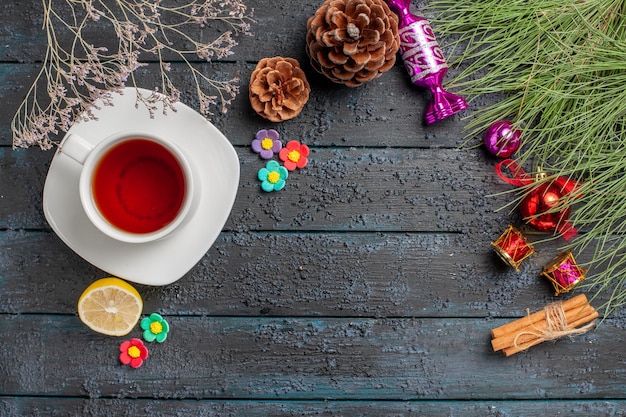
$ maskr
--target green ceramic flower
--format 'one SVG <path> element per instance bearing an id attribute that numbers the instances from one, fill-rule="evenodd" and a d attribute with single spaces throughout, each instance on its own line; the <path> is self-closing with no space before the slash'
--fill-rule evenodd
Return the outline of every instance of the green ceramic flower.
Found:
<path id="1" fill-rule="evenodd" d="M 143 337 L 147 342 L 151 342 L 156 341 L 160 343 L 166 340 L 169 330 L 169 326 L 166 320 L 160 315 L 156 313 L 152 313 L 149 317 L 143 318 L 139 326 L 144 330 Z"/>

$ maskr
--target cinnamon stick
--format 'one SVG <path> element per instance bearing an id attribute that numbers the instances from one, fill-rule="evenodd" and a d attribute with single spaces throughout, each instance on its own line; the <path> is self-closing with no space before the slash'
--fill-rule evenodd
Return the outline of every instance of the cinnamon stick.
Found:
<path id="1" fill-rule="evenodd" d="M 497 351 L 514 345 L 516 340 L 518 345 L 526 343 L 537 337 L 535 333 L 547 328 L 547 318 L 544 310 L 538 311 L 542 316 L 542 318 L 526 325 L 511 332 L 495 338 L 491 341 L 493 350 Z M 596 312 L 591 305 L 586 304 L 581 306 L 568 309 L 564 309 L 566 322 L 569 327 L 574 327 L 573 322 Z M 527 321 L 523 318 L 518 320 Z M 566 305 L 563 302 L 563 307 Z"/>
<path id="2" fill-rule="evenodd" d="M 536 338 L 526 341 L 525 343 L 521 343 L 518 341 L 517 345 L 512 346 L 502 349 L 503 353 L 507 357 L 520 352 L 545 341 L 545 340 L 540 337 L 534 337 Z M 599 313 L 595 309 L 592 313 L 573 322 L 568 327 L 574 328 L 590 322 L 595 319 L 599 317 Z"/>
<path id="3" fill-rule="evenodd" d="M 566 301 L 547 305 L 542 310 L 494 329 L 491 332 L 493 338 L 491 342 L 494 351 L 502 350 L 505 356 L 510 356 L 547 340 L 555 340 L 564 336 L 585 333 L 593 328 L 593 323 L 589 323 L 600 316 L 588 302 L 585 295 L 581 294 Z"/>
<path id="4" fill-rule="evenodd" d="M 517 333 L 522 329 L 530 325 L 535 324 L 539 321 L 545 320 L 545 312 L 541 310 L 527 316 L 499 327 L 492 329 L 491 332 L 492 338 L 502 337 L 508 334 Z M 572 309 L 583 306 L 588 303 L 587 298 L 585 294 L 580 294 L 562 302 L 562 309 L 567 312 Z"/>

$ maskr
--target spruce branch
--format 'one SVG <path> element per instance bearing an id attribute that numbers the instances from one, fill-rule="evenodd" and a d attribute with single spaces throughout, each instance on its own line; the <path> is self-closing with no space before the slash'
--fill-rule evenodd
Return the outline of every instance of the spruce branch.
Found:
<path id="1" fill-rule="evenodd" d="M 523 130 L 523 144 L 516 158 L 520 164 L 532 165 L 534 171 L 540 167 L 552 174 L 540 181 L 548 182 L 561 175 L 583 182 L 575 198 L 564 197 L 559 208 L 569 207 L 573 209 L 570 221 L 583 232 L 563 248 L 580 252 L 590 248 L 594 256 L 587 266 L 591 271 L 582 288 L 608 293 L 608 301 L 603 306 L 608 314 L 626 303 L 626 125 L 626 0 L 512 0 L 505 2 L 494 0 L 433 0 L 427 7 L 433 15 L 433 27 L 440 37 L 449 40 L 451 63 L 459 68 L 459 74 L 447 85 L 472 99 L 493 94 L 499 98 L 496 102 L 477 111 L 467 125 L 468 146 L 478 145 L 485 129 L 496 120 L 507 119 Z"/>

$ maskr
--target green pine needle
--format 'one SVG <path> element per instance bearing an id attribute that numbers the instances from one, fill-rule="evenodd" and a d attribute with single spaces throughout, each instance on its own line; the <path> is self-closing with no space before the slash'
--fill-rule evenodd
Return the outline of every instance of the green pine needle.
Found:
<path id="1" fill-rule="evenodd" d="M 460 73 L 447 83 L 447 88 L 473 99 L 482 96 L 496 95 L 501 100 L 476 112 L 467 124 L 469 143 L 474 145 L 489 125 L 497 120 L 507 119 L 523 130 L 523 145 L 516 157 L 519 163 L 541 168 L 552 175 L 540 181 L 551 181 L 559 175 L 582 181 L 579 198 L 564 197 L 562 205 L 572 207 L 571 221 L 582 233 L 564 248 L 578 253 L 590 248 L 594 256 L 587 267 L 592 270 L 582 286 L 597 293 L 608 292 L 607 302 L 603 306 L 607 315 L 626 304 L 626 144 L 626 0 L 512 0 L 505 2 L 497 0 L 432 0 L 427 10 L 437 34 L 452 49 L 448 54 L 450 64 L 458 66 Z"/>

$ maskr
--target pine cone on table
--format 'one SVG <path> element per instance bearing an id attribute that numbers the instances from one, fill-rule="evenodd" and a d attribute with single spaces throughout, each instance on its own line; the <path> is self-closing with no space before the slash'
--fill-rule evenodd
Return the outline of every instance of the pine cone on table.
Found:
<path id="1" fill-rule="evenodd" d="M 254 110 L 263 117 L 273 122 L 278 122 L 290 119 L 298 115 L 308 100 L 310 92 L 310 86 L 297 60 L 290 58 L 277 57 L 261 59 L 251 75 L 249 90 L 249 99 Z"/>
<path id="2" fill-rule="evenodd" d="M 313 16 L 309 18 L 307 23 L 306 50 L 311 60 L 312 66 L 319 72 L 326 75 L 332 81 L 354 87 L 378 77 L 394 65 L 399 47 L 398 26 L 398 17 L 389 8 L 383 0 L 326 0 Z"/>

